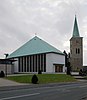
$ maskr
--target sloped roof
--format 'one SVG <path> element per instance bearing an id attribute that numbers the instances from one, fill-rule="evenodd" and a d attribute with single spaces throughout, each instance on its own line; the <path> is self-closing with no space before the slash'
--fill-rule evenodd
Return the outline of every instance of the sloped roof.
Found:
<path id="1" fill-rule="evenodd" d="M 8 58 L 13 58 L 23 56 L 31 55 L 35 54 L 48 53 L 52 52 L 57 53 L 63 55 L 63 53 L 59 50 L 49 44 L 36 36 L 22 46 L 18 49 L 8 56 Z"/>
<path id="2" fill-rule="evenodd" d="M 77 21 L 76 16 L 75 17 L 74 25 L 73 32 L 73 37 L 80 37 L 79 32 Z"/>

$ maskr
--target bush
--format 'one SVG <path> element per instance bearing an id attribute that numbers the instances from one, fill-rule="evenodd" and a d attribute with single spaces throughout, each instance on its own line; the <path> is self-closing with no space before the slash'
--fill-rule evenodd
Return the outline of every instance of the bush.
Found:
<path id="1" fill-rule="evenodd" d="M 32 78 L 32 82 L 33 84 L 37 84 L 38 80 L 38 77 L 35 75 L 33 75 Z"/>
<path id="2" fill-rule="evenodd" d="M 3 71 L 0 72 L 0 77 L 5 77 L 5 75 Z"/>

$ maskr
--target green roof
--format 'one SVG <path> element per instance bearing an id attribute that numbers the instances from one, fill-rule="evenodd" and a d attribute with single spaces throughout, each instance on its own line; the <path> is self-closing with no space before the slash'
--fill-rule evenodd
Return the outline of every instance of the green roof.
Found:
<path id="1" fill-rule="evenodd" d="M 22 46 L 18 49 L 8 56 L 8 58 L 14 58 L 22 56 L 34 55 L 35 54 L 48 53 L 52 52 L 57 53 L 63 55 L 63 53 L 59 50 L 49 44 L 36 36 Z"/>
<path id="2" fill-rule="evenodd" d="M 73 37 L 80 37 L 78 27 L 76 16 L 75 17 L 74 26 L 73 33 Z"/>

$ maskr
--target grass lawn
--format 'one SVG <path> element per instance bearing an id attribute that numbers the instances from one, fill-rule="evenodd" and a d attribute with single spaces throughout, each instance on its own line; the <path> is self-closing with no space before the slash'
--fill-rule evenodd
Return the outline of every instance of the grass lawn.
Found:
<path id="1" fill-rule="evenodd" d="M 87 80 L 87 76 L 83 76 L 86 80 Z"/>
<path id="2" fill-rule="evenodd" d="M 65 74 L 37 74 L 38 79 L 39 81 L 38 82 L 39 84 L 50 83 L 64 82 L 72 82 L 76 81 L 73 77 Z M 31 80 L 33 75 L 23 75 L 19 76 L 8 76 L 6 79 L 12 80 L 20 83 L 31 83 Z"/>

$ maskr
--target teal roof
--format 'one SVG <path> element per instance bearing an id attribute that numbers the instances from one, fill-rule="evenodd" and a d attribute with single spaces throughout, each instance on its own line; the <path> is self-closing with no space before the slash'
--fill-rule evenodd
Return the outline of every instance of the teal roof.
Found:
<path id="1" fill-rule="evenodd" d="M 74 25 L 73 32 L 73 37 L 80 37 L 78 27 L 76 16 L 75 17 Z"/>
<path id="2" fill-rule="evenodd" d="M 33 55 L 35 54 L 48 53 L 52 52 L 57 53 L 63 55 L 63 53 L 59 50 L 49 44 L 36 36 L 22 46 L 18 49 L 8 56 L 8 58 L 14 58 L 22 56 Z"/>

